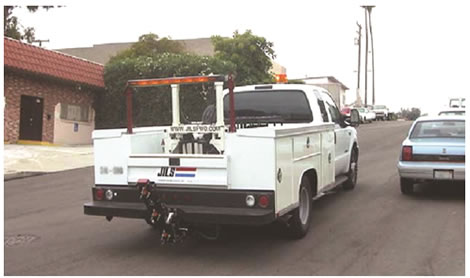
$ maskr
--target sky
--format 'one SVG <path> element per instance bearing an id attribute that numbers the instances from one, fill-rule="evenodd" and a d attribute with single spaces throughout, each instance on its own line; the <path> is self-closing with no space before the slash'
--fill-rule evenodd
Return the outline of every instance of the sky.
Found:
<path id="1" fill-rule="evenodd" d="M 297 0 L 283 1 L 246 0 L 232 1 L 211 1 L 207 0 L 189 1 L 152 1 L 134 0 L 130 1 L 33 1 L 41 5 L 50 4 L 67 6 L 29 14 L 26 9 L 15 9 L 15 14 L 23 25 L 35 27 L 37 39 L 50 39 L 42 46 L 49 49 L 87 47 L 95 44 L 136 41 L 140 35 L 152 32 L 161 37 L 169 36 L 174 39 L 206 38 L 215 35 L 230 37 L 236 29 L 241 32 L 250 29 L 255 35 L 262 36 L 274 43 L 275 61 L 287 68 L 288 79 L 294 79 L 309 76 L 334 76 L 349 88 L 346 94 L 346 102 L 351 103 L 356 99 L 358 46 L 354 44 L 357 28 L 356 22 L 362 25 L 362 64 L 361 95 L 364 100 L 364 65 L 365 33 L 364 10 L 361 5 L 375 5 L 371 13 L 373 30 L 375 69 L 375 92 L 376 104 L 386 104 L 393 112 L 403 108 L 419 107 L 423 112 L 432 114 L 447 105 L 449 97 L 468 96 L 465 80 L 469 78 L 470 46 L 468 33 L 470 2 L 465 0 L 435 1 L 301 1 Z M 368 72 L 368 104 L 372 99 L 372 73 Z M 32 2 L 14 1 L 7 4 L 26 5 Z M 369 53 L 369 70 L 371 70 L 371 57 Z"/>

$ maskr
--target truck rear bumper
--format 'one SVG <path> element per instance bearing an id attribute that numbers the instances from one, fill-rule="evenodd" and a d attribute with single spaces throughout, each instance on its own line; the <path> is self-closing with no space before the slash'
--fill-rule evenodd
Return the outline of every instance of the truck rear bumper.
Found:
<path id="1" fill-rule="evenodd" d="M 92 201 L 84 204 L 84 213 L 88 215 L 107 216 L 119 217 L 132 218 L 141 218 L 145 219 L 149 214 L 146 207 L 144 203 L 127 203 L 121 202 L 99 201 Z"/>
<path id="2" fill-rule="evenodd" d="M 270 191 L 250 191 L 228 190 L 187 189 L 173 188 L 160 188 L 153 194 L 158 194 L 161 201 L 168 207 L 177 209 L 182 220 L 188 223 L 215 224 L 252 225 L 261 225 L 270 223 L 275 220 L 274 205 L 274 192 Z M 107 189 L 113 190 L 116 199 L 111 201 L 103 200 L 97 200 L 84 204 L 84 213 L 88 215 L 107 216 L 133 218 L 140 218 L 144 219 L 149 217 L 150 213 L 142 200 L 138 199 L 139 193 L 137 188 L 123 187 L 119 188 L 103 186 L 93 187 L 93 197 L 97 188 Z M 257 201 L 260 196 L 267 196 L 269 199 L 269 205 L 265 208 L 259 207 L 256 201 L 255 207 L 247 207 L 245 200 L 247 195 L 253 195 Z"/>

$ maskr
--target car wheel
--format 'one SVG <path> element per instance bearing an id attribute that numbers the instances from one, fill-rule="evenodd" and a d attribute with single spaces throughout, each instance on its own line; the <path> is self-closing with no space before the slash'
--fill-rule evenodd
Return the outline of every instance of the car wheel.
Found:
<path id="1" fill-rule="evenodd" d="M 400 178 L 400 187 L 402 194 L 408 195 L 413 193 L 413 181 L 410 179 L 404 178 Z"/>
<path id="2" fill-rule="evenodd" d="M 312 200 L 312 191 L 309 180 L 305 175 L 302 180 L 299 192 L 299 207 L 294 210 L 292 216 L 289 220 L 288 227 L 288 232 L 291 237 L 295 239 L 299 239 L 304 237 L 308 231 L 310 224 L 311 220 Z"/>
<path id="3" fill-rule="evenodd" d="M 352 148 L 349 169 L 348 175 L 347 173 L 348 178 L 342 185 L 343 189 L 346 190 L 351 190 L 355 188 L 357 182 L 358 168 L 358 151 L 355 146 Z"/>

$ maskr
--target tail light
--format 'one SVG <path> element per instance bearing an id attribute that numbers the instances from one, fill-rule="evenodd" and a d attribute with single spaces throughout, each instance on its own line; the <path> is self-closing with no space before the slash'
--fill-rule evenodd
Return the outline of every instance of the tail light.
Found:
<path id="1" fill-rule="evenodd" d="M 259 197 L 258 201 L 258 205 L 262 208 L 267 208 L 269 204 L 269 198 L 267 196 L 263 195 Z"/>
<path id="2" fill-rule="evenodd" d="M 102 189 L 96 189 L 95 192 L 95 196 L 96 200 L 103 200 L 104 194 L 104 190 Z"/>
<path id="3" fill-rule="evenodd" d="M 402 151 L 402 161 L 411 161 L 413 159 L 412 150 L 412 146 L 403 146 Z"/>

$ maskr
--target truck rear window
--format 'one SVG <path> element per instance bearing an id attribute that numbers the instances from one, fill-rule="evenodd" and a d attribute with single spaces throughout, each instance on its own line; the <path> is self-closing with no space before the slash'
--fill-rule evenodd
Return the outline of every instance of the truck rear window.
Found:
<path id="1" fill-rule="evenodd" d="M 273 90 L 265 91 L 257 90 L 255 91 L 240 92 L 234 94 L 236 121 L 239 122 L 247 121 L 260 122 L 272 122 L 295 123 L 304 123 L 311 122 L 313 118 L 309 104 L 304 92 L 295 90 Z M 227 93 L 224 98 L 224 116 L 227 120 L 229 116 L 229 97 Z"/>

